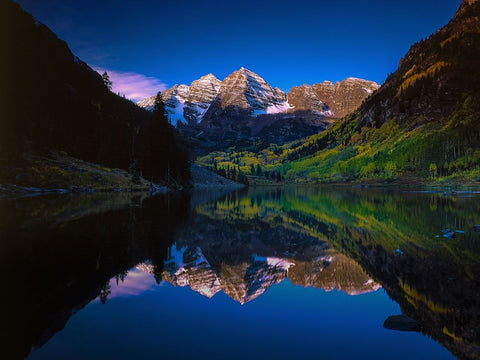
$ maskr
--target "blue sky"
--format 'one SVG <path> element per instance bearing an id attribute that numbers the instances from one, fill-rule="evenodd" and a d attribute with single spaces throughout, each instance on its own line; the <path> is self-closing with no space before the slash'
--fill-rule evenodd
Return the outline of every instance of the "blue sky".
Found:
<path id="1" fill-rule="evenodd" d="M 333 0 L 255 0 L 232 1 L 205 0 L 201 1 L 159 0 L 118 1 L 110 0 L 16 0 L 22 7 L 48 26 L 62 39 L 66 41 L 74 53 L 94 68 L 109 71 L 115 90 L 137 99 L 178 83 L 188 83 L 210 72 L 221 80 L 235 70 L 243 66 L 257 73 L 272 85 L 287 91 L 295 85 L 311 84 L 325 80 L 338 81 L 350 76 L 368 79 L 382 83 L 388 74 L 396 69 L 399 60 L 414 42 L 426 37 L 448 22 L 462 0 L 371 0 L 365 1 Z"/>

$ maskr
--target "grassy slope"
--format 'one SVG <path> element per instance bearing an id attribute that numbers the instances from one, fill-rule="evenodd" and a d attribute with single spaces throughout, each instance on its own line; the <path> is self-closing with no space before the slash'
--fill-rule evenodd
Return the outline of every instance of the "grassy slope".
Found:
<path id="1" fill-rule="evenodd" d="M 212 153 L 197 160 L 201 166 L 208 167 L 215 161 L 219 167 L 231 166 L 246 174 L 250 173 L 250 164 L 259 165 L 266 171 L 280 171 L 289 182 L 340 182 L 357 181 L 380 182 L 384 181 L 411 182 L 477 182 L 480 178 L 480 143 L 466 140 L 468 134 L 480 134 L 480 114 L 472 105 L 472 98 L 467 98 L 450 116 L 437 121 L 424 123 L 422 115 L 415 117 L 402 124 L 393 119 L 382 124 L 379 128 L 366 126 L 356 129 L 358 115 L 334 124 L 327 132 L 312 136 L 296 146 L 287 145 L 280 147 L 274 146 L 276 153 L 272 151 L 271 147 L 257 152 L 228 150 Z"/>
<path id="2" fill-rule="evenodd" d="M 347 134 L 350 138 L 346 145 L 342 143 L 342 127 L 348 126 L 348 122 L 355 123 L 358 118 L 349 119 L 335 125 L 328 133 L 314 136 L 303 145 L 303 149 L 308 153 L 308 147 L 313 147 L 320 143 L 327 142 L 325 148 L 304 157 L 282 164 L 289 179 L 301 178 L 316 182 L 399 179 L 407 177 L 429 182 L 443 182 L 447 181 L 474 182 L 480 180 L 480 144 L 465 140 L 466 134 L 480 133 L 480 114 L 471 107 L 471 98 L 468 99 L 450 116 L 435 122 L 423 122 L 422 116 L 415 117 L 402 124 L 393 119 L 384 123 L 378 128 L 366 126 Z M 302 148 L 296 148 L 297 153 L 302 153 Z M 328 137 L 334 137 L 329 142 Z"/>
<path id="3" fill-rule="evenodd" d="M 146 191 L 150 190 L 150 183 L 141 177 L 138 183 L 132 182 L 132 175 L 125 170 L 108 168 L 71 157 L 63 153 L 52 152 L 47 154 L 25 155 L 22 163 L 14 166 L 6 164 L 0 165 L 0 184 L 4 185 L 4 191 L 8 192 L 11 191 L 18 192 L 23 190 L 7 185 L 14 184 L 23 188 L 48 189 L 63 189 L 71 191 Z M 25 192 L 29 189 L 23 189 Z"/>

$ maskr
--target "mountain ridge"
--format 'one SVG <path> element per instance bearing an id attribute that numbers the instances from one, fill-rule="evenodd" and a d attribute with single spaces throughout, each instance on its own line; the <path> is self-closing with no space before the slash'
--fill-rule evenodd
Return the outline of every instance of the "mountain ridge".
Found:
<path id="1" fill-rule="evenodd" d="M 226 109 L 233 106 L 235 115 L 242 115 L 252 117 L 268 114 L 291 113 L 297 111 L 311 111 L 322 117 L 333 118 L 340 118 L 357 108 L 363 100 L 380 87 L 376 82 L 352 77 L 333 83 L 327 80 L 322 83 L 306 84 L 293 87 L 288 93 L 284 93 L 281 89 L 273 87 L 257 74 L 241 66 L 241 68 L 230 73 L 223 81 L 218 80 L 213 74 L 209 73 L 194 81 L 189 85 L 175 85 L 161 93 L 169 115 L 173 123 L 180 121 L 187 124 L 199 124 L 204 119 L 212 121 L 219 117 L 227 117 L 233 115 Z M 150 111 L 152 111 L 155 95 L 139 100 L 136 104 Z M 191 111 L 195 106 L 199 104 L 204 111 Z M 209 90 L 196 84 L 208 82 Z M 363 93 L 357 94 L 351 99 L 353 93 L 358 90 L 363 90 Z M 348 102 L 347 106 L 342 106 L 342 102 Z M 311 102 L 315 103 L 309 106 Z"/>
<path id="2" fill-rule="evenodd" d="M 170 120 L 179 130 L 194 153 L 202 154 L 231 147 L 246 146 L 257 141 L 282 145 L 323 131 L 337 118 L 356 109 L 366 98 L 380 87 L 374 82 L 356 78 L 348 78 L 335 84 L 328 82 L 292 88 L 288 94 L 266 82 L 263 78 L 243 67 L 229 74 L 222 82 L 211 74 L 206 75 L 188 85 L 176 85 L 164 91 L 161 96 Z M 155 95 L 136 103 L 142 107 L 152 110 L 155 99 Z"/>

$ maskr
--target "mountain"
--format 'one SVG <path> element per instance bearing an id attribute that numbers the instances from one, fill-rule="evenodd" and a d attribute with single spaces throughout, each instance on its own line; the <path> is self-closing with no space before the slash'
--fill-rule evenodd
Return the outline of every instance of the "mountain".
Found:
<path id="1" fill-rule="evenodd" d="M 288 109 L 285 93 L 277 88 L 273 88 L 262 78 L 256 74 L 242 67 L 225 78 L 223 82 L 219 80 L 212 74 L 206 75 L 188 85 L 175 85 L 162 93 L 162 99 L 165 103 L 166 109 L 173 123 L 180 121 L 192 125 L 199 124 L 203 119 L 212 120 L 220 117 L 237 116 L 241 115 L 252 116 L 270 113 L 277 113 Z M 151 111 L 153 107 L 155 96 L 140 100 L 137 105 Z"/>
<path id="2" fill-rule="evenodd" d="M 140 108 L 130 101 L 112 93 L 104 83 L 102 77 L 72 53 L 65 42 L 61 40 L 47 27 L 22 10 L 18 4 L 10 0 L 1 2 L 0 40 L 6 50 L 1 58 L 2 83 L 0 97 L 1 120 L 0 125 L 0 164 L 25 166 L 23 155 L 53 150 L 66 152 L 71 156 L 106 166 L 126 169 L 137 161 L 137 171 L 141 171 L 144 175 L 158 173 L 165 179 L 167 173 L 178 180 L 183 177 L 188 178 L 188 168 L 186 156 L 176 143 L 173 129 L 163 120 Z M 148 136 L 158 134 L 162 139 L 156 150 L 161 153 L 162 162 L 152 158 L 154 150 Z M 13 176 L 14 182 L 16 169 L 9 172 L 6 166 L 1 166 L 0 183 L 5 183 L 5 177 Z M 52 171 L 61 175 L 63 170 L 55 166 Z M 39 177 L 52 175 L 40 173 Z M 149 179 L 161 180 L 155 177 Z"/>
<path id="3" fill-rule="evenodd" d="M 180 121 L 193 124 L 199 123 L 203 120 L 213 122 L 219 119 L 243 116 L 256 117 L 267 114 L 294 113 L 305 111 L 310 111 L 319 116 L 333 119 L 340 118 L 352 112 L 369 96 L 380 87 L 376 82 L 351 77 L 334 84 L 328 80 L 311 86 L 305 85 L 293 87 L 287 95 L 279 88 L 274 88 L 258 75 L 243 67 L 227 76 L 223 81 L 218 80 L 213 74 L 206 75 L 188 85 L 175 85 L 162 93 L 162 98 L 173 123 Z M 140 100 L 137 104 L 149 111 L 153 110 L 155 96 Z M 196 106 L 202 110 L 195 111 Z"/>
<path id="4" fill-rule="evenodd" d="M 354 88 L 361 87 L 373 92 L 356 111 L 332 123 L 326 131 L 304 139 L 293 145 L 275 149 L 275 154 L 264 160 L 264 154 L 258 153 L 255 159 L 248 159 L 265 168 L 268 164 L 269 171 L 280 171 L 288 181 L 330 182 L 359 181 L 389 182 L 394 181 L 430 181 L 443 183 L 447 181 L 480 182 L 480 69 L 477 62 L 480 57 L 480 4 L 478 0 L 462 1 L 459 9 L 449 23 L 427 38 L 414 44 L 399 62 L 398 69 L 388 77 L 378 91 L 350 80 L 342 86 L 326 83 L 309 88 L 295 89 L 296 105 L 321 109 L 330 101 L 329 111 L 347 112 L 354 104 L 334 101 L 335 93 L 351 94 Z M 237 157 L 234 162 L 244 164 L 243 159 Z"/>
<path id="5" fill-rule="evenodd" d="M 354 110 L 380 86 L 376 83 L 361 79 L 349 78 L 335 84 L 329 82 L 292 88 L 288 95 L 281 90 L 270 85 L 262 77 L 243 67 L 226 77 L 222 82 L 210 73 L 188 85 L 176 85 L 161 94 L 171 121 L 179 126 L 186 138 L 194 139 L 192 147 L 198 149 L 206 146 L 209 150 L 228 147 L 244 140 L 259 139 L 267 143 L 281 144 L 317 133 L 327 128 L 330 122 Z M 152 110 L 155 96 L 138 101 L 138 105 L 148 110 Z"/>
<path id="6" fill-rule="evenodd" d="M 238 117 L 239 115 L 256 116 L 263 114 L 273 114 L 286 111 L 289 107 L 286 101 L 286 94 L 278 88 L 273 88 L 262 78 L 256 74 L 242 67 L 225 78 L 222 83 L 218 95 L 209 110 L 204 117 L 206 121 L 215 121 L 222 118 Z"/>

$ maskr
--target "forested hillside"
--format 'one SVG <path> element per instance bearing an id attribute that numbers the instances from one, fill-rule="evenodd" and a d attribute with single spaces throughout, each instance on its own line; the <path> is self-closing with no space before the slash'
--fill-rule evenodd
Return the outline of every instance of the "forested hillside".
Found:
<path id="1" fill-rule="evenodd" d="M 0 156 L 4 165 L 22 165 L 24 153 L 40 152 L 52 149 L 67 152 L 69 155 L 106 166 L 130 169 L 156 182 L 168 180 L 167 176 L 178 181 L 187 181 L 189 176 L 186 154 L 177 146 L 173 129 L 164 115 L 153 115 L 126 99 L 112 93 L 102 77 L 72 53 L 66 44 L 44 25 L 22 10 L 20 6 L 11 1 L 2 1 L 1 6 L 0 36 L 3 49 L 1 60 L 2 83 L 0 89 L 0 137 Z"/>

